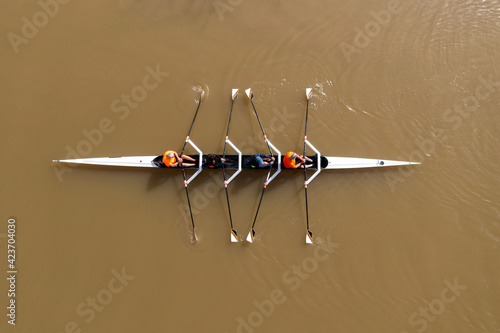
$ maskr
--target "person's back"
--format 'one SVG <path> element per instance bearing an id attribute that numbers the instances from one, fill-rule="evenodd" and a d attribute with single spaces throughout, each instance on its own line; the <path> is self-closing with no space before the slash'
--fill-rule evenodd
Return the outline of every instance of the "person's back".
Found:
<path id="1" fill-rule="evenodd" d="M 193 163 L 183 163 L 183 159 L 193 162 L 196 160 L 187 155 L 182 155 L 180 158 L 178 155 L 175 151 L 169 150 L 164 153 L 162 161 L 165 166 L 171 168 L 176 168 L 180 163 L 182 167 L 183 166 L 188 167 L 196 165 Z"/>
<path id="2" fill-rule="evenodd" d="M 305 165 L 306 160 L 307 161 L 312 162 L 312 160 L 306 156 L 300 156 L 294 152 L 293 151 L 289 151 L 283 158 L 283 164 L 285 168 L 295 169 L 298 168 L 308 168 L 312 165 Z"/>
<path id="3" fill-rule="evenodd" d="M 299 167 L 300 163 L 299 162 L 299 166 L 296 162 L 296 160 L 297 154 L 291 151 L 285 155 L 283 159 L 283 163 L 285 168 L 290 168 L 294 169 Z"/>
<path id="4" fill-rule="evenodd" d="M 164 153 L 163 158 L 162 160 L 166 167 L 173 167 L 175 163 L 176 165 L 177 159 L 175 156 L 175 152 L 170 150 Z"/>

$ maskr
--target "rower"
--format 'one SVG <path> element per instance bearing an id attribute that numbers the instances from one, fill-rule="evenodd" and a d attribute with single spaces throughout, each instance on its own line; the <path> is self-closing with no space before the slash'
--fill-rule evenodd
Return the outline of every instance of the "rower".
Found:
<path id="1" fill-rule="evenodd" d="M 182 163 L 184 158 L 185 159 L 189 161 L 195 162 L 196 160 L 187 155 L 183 154 L 180 158 L 178 155 L 175 151 L 169 150 L 164 153 L 163 158 L 162 160 L 166 167 L 168 167 L 172 168 L 177 167 L 180 162 L 182 166 L 188 167 L 195 166 L 195 163 Z"/>
<path id="2" fill-rule="evenodd" d="M 308 168 L 312 166 L 312 160 L 306 156 L 305 157 L 297 154 L 292 151 L 290 151 L 284 156 L 283 161 L 284 167 L 287 168 L 293 169 L 300 168 Z M 306 161 L 311 162 L 311 164 L 305 164 Z"/>
<path id="3" fill-rule="evenodd" d="M 251 165 L 252 168 L 265 168 L 272 164 L 275 160 L 275 158 L 271 156 L 263 154 L 258 153 L 256 154 L 255 154 L 252 160 Z"/>
<path id="4" fill-rule="evenodd" d="M 214 169 L 218 169 L 222 167 L 222 163 L 225 162 L 225 159 L 215 154 L 208 154 L 204 160 L 204 162 L 208 168 Z"/>

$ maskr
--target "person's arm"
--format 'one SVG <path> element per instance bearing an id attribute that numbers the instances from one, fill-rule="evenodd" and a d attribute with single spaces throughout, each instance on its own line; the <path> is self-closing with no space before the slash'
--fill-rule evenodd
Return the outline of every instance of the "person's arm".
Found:
<path id="1" fill-rule="evenodd" d="M 179 162 L 177 162 L 173 164 L 172 163 L 171 167 L 177 167 L 179 164 Z"/>
<path id="2" fill-rule="evenodd" d="M 175 165 L 176 167 L 178 163 L 182 163 L 182 157 L 181 159 L 175 151 L 174 153 L 175 158 L 176 156 L 177 163 L 176 161 Z"/>

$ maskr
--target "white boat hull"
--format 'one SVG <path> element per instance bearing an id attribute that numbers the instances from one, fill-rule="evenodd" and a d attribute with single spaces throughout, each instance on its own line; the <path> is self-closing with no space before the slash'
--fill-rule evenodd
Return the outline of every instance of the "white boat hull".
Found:
<path id="1" fill-rule="evenodd" d="M 361 158 L 341 157 L 327 157 L 328 161 L 328 166 L 324 168 L 325 170 L 338 169 L 358 169 L 363 168 L 386 167 L 401 166 L 410 165 L 414 165 L 421 164 L 418 162 L 401 161 L 378 159 Z"/>
<path id="2" fill-rule="evenodd" d="M 109 166 L 132 167 L 138 167 L 157 168 L 150 162 L 157 156 L 127 156 L 125 157 L 113 157 L 91 158 L 73 159 L 59 160 L 55 160 L 52 162 L 79 164 L 94 165 Z"/>
<path id="3" fill-rule="evenodd" d="M 325 156 L 328 160 L 328 165 L 323 170 L 359 169 L 364 168 L 389 167 L 421 164 L 417 162 L 401 161 L 378 159 L 361 158 L 341 157 L 333 157 Z M 52 161 L 54 162 L 91 165 L 109 166 L 130 167 L 158 168 L 151 163 L 156 156 L 127 156 L 125 157 L 112 157 L 92 158 L 57 160 Z"/>

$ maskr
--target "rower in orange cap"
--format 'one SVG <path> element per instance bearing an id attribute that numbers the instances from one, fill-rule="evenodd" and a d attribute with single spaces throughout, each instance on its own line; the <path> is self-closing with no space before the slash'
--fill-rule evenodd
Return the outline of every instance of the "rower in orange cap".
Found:
<path id="1" fill-rule="evenodd" d="M 295 152 L 291 151 L 284 156 L 283 161 L 285 168 L 289 168 L 293 169 L 298 168 L 308 168 L 312 166 L 312 164 L 306 165 L 305 162 L 307 161 L 312 163 L 312 160 L 306 156 L 305 157 L 297 154 Z"/>
<path id="2" fill-rule="evenodd" d="M 175 151 L 169 150 L 164 153 L 163 158 L 162 160 L 166 167 L 172 167 L 170 168 L 177 167 L 180 162 L 183 166 L 188 167 L 195 166 L 195 163 L 183 163 L 183 159 L 190 161 L 195 162 L 196 160 L 187 155 L 183 154 L 180 158 L 178 155 Z"/>

